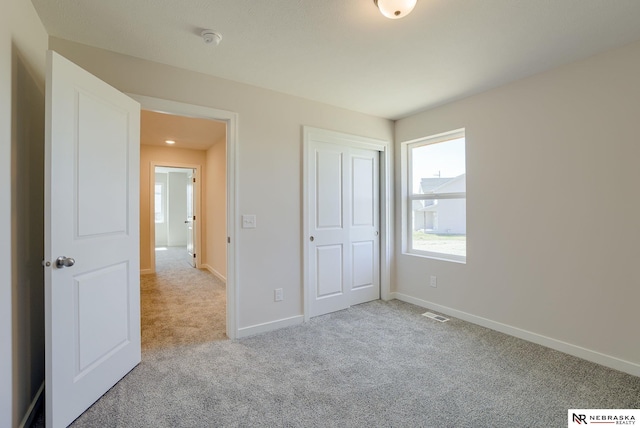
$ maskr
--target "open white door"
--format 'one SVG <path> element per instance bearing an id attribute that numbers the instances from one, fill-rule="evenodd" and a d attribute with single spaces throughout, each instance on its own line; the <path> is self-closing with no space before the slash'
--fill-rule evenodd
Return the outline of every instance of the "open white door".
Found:
<path id="1" fill-rule="evenodd" d="M 187 218 L 185 222 L 187 226 L 187 252 L 189 256 L 189 262 L 192 267 L 196 267 L 196 257 L 195 234 L 196 221 L 195 212 L 194 187 L 196 184 L 196 170 L 192 169 L 188 174 L 187 181 Z"/>
<path id="2" fill-rule="evenodd" d="M 66 427 L 141 361 L 139 275 L 139 145 L 140 107 L 138 103 L 54 52 L 48 51 L 47 58 L 46 135 L 45 184 L 45 267 L 46 389 L 46 427 Z"/>

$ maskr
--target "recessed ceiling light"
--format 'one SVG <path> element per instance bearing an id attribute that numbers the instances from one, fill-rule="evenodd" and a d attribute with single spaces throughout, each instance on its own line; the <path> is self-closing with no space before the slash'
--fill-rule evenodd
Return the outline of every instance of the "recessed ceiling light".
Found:
<path id="1" fill-rule="evenodd" d="M 171 140 L 166 140 L 165 143 L 171 145 L 175 144 L 175 141 Z"/>

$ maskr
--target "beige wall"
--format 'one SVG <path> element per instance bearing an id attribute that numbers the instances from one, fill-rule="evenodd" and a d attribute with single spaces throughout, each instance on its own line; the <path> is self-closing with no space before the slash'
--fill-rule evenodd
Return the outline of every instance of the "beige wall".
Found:
<path id="1" fill-rule="evenodd" d="M 306 125 L 391 141 L 393 137 L 393 121 L 386 120 L 254 87 L 94 48 L 55 38 L 49 38 L 51 47 L 86 69 L 122 91 L 236 112 L 238 116 L 238 214 L 256 214 L 258 225 L 257 229 L 241 229 L 238 237 L 233 237 L 238 247 L 238 327 L 248 332 L 253 327 L 301 316 L 303 311 L 302 292 L 302 225 L 301 220 L 302 126 Z M 275 288 L 283 288 L 285 297 L 283 302 L 274 302 L 273 296 Z"/>
<path id="2" fill-rule="evenodd" d="M 206 209 L 206 223 L 207 227 L 206 240 L 206 267 L 221 278 L 226 279 L 227 234 L 226 227 L 226 138 L 213 145 L 206 153 L 207 161 L 206 186 L 207 190 L 203 199 Z"/>
<path id="3" fill-rule="evenodd" d="M 5 267 L 0 272 L 0 427 L 13 427 L 20 423 L 44 379 L 43 278 L 40 264 L 43 251 L 43 141 L 45 54 L 48 38 L 30 2 L 19 0 L 3 1 L 0 17 L 0 259 Z"/>
<path id="4" fill-rule="evenodd" d="M 640 342 L 638 338 L 640 287 L 637 259 L 640 236 L 640 200 L 636 197 L 640 183 L 638 120 L 640 112 L 640 42 L 398 121 L 396 125 L 397 160 L 401 142 L 465 127 L 467 140 L 467 196 L 468 242 L 467 265 L 451 263 L 402 254 L 398 239 L 395 291 L 406 298 L 449 311 L 525 337 L 640 375 Z M 429 274 L 438 276 L 438 288 L 428 287 Z M 400 212 L 398 203 L 396 231 L 400 237 Z M 396 163 L 396 183 L 400 183 L 400 163 Z"/>
<path id="5" fill-rule="evenodd" d="M 152 269 L 151 262 L 151 227 L 155 227 L 155 223 L 151 221 L 150 204 L 150 179 L 152 172 L 150 166 L 152 162 L 168 166 L 199 165 L 205 176 L 206 158 L 206 152 L 202 150 L 181 149 L 181 148 L 146 145 L 142 142 L 140 153 L 140 188 L 140 268 L 143 273 Z M 206 236 L 206 225 L 203 226 L 203 236 Z M 201 215 L 205 215 L 206 207 L 202 207 L 203 211 Z M 207 179 L 203 177 L 203 182 Z M 202 193 L 206 189 L 201 189 Z"/>

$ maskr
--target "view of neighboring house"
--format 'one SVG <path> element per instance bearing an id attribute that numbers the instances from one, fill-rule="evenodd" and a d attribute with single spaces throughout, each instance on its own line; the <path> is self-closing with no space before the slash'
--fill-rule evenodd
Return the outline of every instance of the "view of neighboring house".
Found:
<path id="1" fill-rule="evenodd" d="M 466 174 L 462 174 L 456 177 L 452 177 L 422 178 L 420 184 L 420 193 L 426 195 L 433 195 L 434 199 L 417 200 L 413 202 L 413 219 L 414 231 L 422 231 L 426 233 L 447 234 L 457 234 L 462 235 L 466 234 L 466 212 L 464 208 L 466 198 L 444 199 L 435 198 L 439 195 L 462 193 L 466 193 L 466 182 L 465 178 Z"/>

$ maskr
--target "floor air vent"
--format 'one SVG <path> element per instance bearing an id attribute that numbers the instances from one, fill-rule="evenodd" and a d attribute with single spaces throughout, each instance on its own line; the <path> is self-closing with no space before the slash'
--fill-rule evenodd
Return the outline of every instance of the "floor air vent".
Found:
<path id="1" fill-rule="evenodd" d="M 439 315 L 430 312 L 426 312 L 422 314 L 422 315 L 426 317 L 431 318 L 440 322 L 445 322 L 449 320 L 449 319 L 443 316 Z"/>

